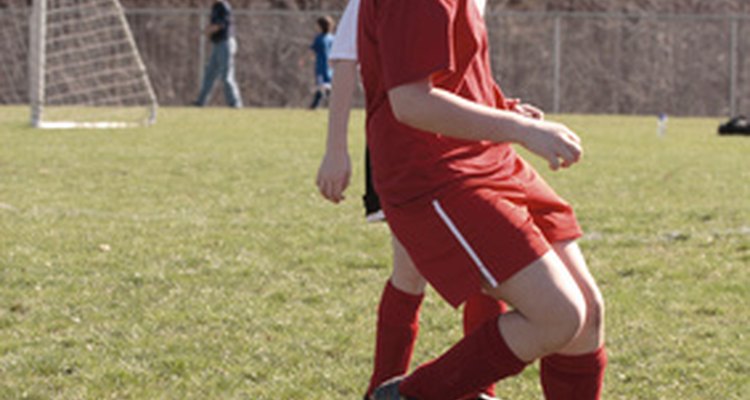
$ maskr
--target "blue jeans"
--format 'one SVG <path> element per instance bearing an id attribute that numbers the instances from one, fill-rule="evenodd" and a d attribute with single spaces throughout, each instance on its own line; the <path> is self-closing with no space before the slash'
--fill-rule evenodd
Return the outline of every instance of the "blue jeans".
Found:
<path id="1" fill-rule="evenodd" d="M 234 57 L 237 47 L 236 41 L 233 37 L 221 42 L 213 43 L 211 55 L 206 65 L 202 84 L 196 104 L 201 106 L 205 105 L 207 101 L 215 80 L 220 76 L 224 86 L 224 93 L 227 104 L 233 107 L 242 107 L 242 101 L 237 83 L 235 78 L 234 61 Z"/>

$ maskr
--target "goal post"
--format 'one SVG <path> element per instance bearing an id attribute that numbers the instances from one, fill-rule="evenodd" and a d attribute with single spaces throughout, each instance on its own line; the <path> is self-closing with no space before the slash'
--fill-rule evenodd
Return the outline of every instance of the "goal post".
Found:
<path id="1" fill-rule="evenodd" d="M 31 124 L 40 128 L 113 128 L 149 125 L 155 122 L 157 106 L 156 98 L 121 5 L 118 0 L 34 0 L 29 26 L 29 96 L 31 107 Z"/>

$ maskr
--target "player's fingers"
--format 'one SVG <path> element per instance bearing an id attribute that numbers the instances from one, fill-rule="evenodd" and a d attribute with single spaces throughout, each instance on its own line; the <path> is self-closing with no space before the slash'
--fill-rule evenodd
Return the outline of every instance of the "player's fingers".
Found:
<path id="1" fill-rule="evenodd" d="M 571 154 L 572 158 L 572 160 L 577 161 L 581 158 L 583 153 L 583 149 L 580 143 L 575 142 L 577 143 L 572 143 L 568 146 L 568 150 Z"/>
<path id="2" fill-rule="evenodd" d="M 574 164 L 576 162 L 573 160 L 562 158 L 560 164 L 561 168 L 568 168 Z"/>
<path id="3" fill-rule="evenodd" d="M 338 201 L 335 195 L 335 190 L 332 182 L 328 180 L 327 179 L 324 186 L 323 195 L 326 199 L 335 203 L 339 202 Z"/>
<path id="4" fill-rule="evenodd" d="M 341 179 L 340 184 L 341 184 L 341 188 L 340 189 L 342 193 L 348 188 L 350 181 L 350 173 L 346 172 L 344 175 Z"/>
<path id="5" fill-rule="evenodd" d="M 328 190 L 328 189 L 327 185 L 325 181 L 319 183 L 319 191 L 322 196 L 327 199 L 329 199 Z"/>
<path id="6" fill-rule="evenodd" d="M 530 116 L 535 119 L 542 120 L 544 119 L 544 112 L 540 109 L 534 106 L 530 105 L 528 106 L 529 114 Z"/>
<path id="7" fill-rule="evenodd" d="M 582 154 L 581 147 L 574 143 L 569 143 L 560 150 L 559 155 L 562 160 L 561 165 L 566 168 L 570 166 L 579 161 Z"/>
<path id="8" fill-rule="evenodd" d="M 315 183 L 320 193 L 322 194 L 324 190 L 324 181 L 320 173 L 318 173 Z"/>
<path id="9" fill-rule="evenodd" d="M 560 162 L 557 156 L 556 155 L 548 158 L 549 168 L 554 171 L 558 170 L 560 167 Z"/>
<path id="10" fill-rule="evenodd" d="M 562 167 L 567 168 L 575 162 L 575 155 L 572 149 L 566 146 L 561 149 L 558 153 L 560 164 Z"/>
<path id="11" fill-rule="evenodd" d="M 340 182 L 336 181 L 334 181 L 330 189 L 330 196 L 332 200 L 336 203 L 340 202 L 343 198 L 342 194 L 343 192 L 342 186 L 341 186 Z"/>
<path id="12" fill-rule="evenodd" d="M 578 144 L 582 143 L 581 138 L 571 130 L 567 130 L 567 137 L 574 142 Z"/>
<path id="13" fill-rule="evenodd" d="M 349 173 L 345 173 L 338 181 L 337 179 L 337 193 L 339 201 L 343 201 L 346 197 L 344 193 L 348 187 L 349 185 L 350 175 Z"/>

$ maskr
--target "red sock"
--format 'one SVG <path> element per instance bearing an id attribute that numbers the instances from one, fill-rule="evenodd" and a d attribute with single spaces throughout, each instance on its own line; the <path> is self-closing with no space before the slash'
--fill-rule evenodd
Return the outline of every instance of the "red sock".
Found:
<path id="1" fill-rule="evenodd" d="M 507 311 L 507 307 L 505 303 L 482 293 L 477 293 L 471 297 L 465 302 L 463 310 L 463 323 L 464 335 L 470 334 L 490 319 L 495 319 Z M 466 397 L 468 399 L 478 398 L 480 393 L 484 393 L 491 396 L 495 397 L 495 384 L 493 383 L 480 391 L 478 391 Z"/>
<path id="2" fill-rule="evenodd" d="M 606 349 L 603 347 L 592 353 L 573 356 L 554 354 L 541 359 L 541 381 L 546 400 L 597 400 L 601 398 L 601 392 L 603 384 L 604 373 L 607 362 Z"/>
<path id="3" fill-rule="evenodd" d="M 393 377 L 405 374 L 408 369 L 418 331 L 419 310 L 424 295 L 413 295 L 402 291 L 393 286 L 389 279 L 382 293 L 378 311 L 376 334 L 376 343 L 373 374 L 367 392 L 369 394 L 382 383 Z"/>
<path id="4" fill-rule="evenodd" d="M 465 337 L 440 357 L 421 366 L 401 382 L 399 389 L 402 395 L 416 398 L 422 400 L 454 400 L 463 397 L 505 377 L 520 373 L 525 368 L 526 363 L 516 357 L 508 347 L 498 328 L 497 319 L 487 322 L 472 333 Z"/>
<path id="5" fill-rule="evenodd" d="M 465 302 L 463 310 L 463 327 L 465 335 L 472 332 L 481 326 L 490 319 L 495 319 L 499 316 L 507 311 L 507 307 L 505 303 L 482 293 L 477 293 L 471 297 Z"/>

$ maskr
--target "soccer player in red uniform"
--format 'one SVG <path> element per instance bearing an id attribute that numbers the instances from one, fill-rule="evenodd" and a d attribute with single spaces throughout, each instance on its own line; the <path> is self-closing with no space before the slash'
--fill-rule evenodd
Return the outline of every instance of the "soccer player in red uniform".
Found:
<path id="1" fill-rule="evenodd" d="M 367 103 L 367 135 L 375 182 L 391 231 L 404 246 L 419 272 L 454 307 L 481 291 L 512 304 L 515 310 L 485 323 L 438 358 L 420 366 L 411 374 L 383 384 L 373 394 L 374 399 L 456 400 L 495 381 L 520 373 L 529 363 L 541 358 L 541 383 L 547 399 L 599 399 L 606 362 L 604 343 L 602 297 L 576 242 L 582 233 L 572 210 L 512 148 L 513 142 L 544 158 L 553 170 L 574 165 L 583 154 L 579 137 L 562 124 L 530 118 L 511 109 L 519 106 L 506 100 L 491 76 L 485 24 L 472 0 L 363 0 L 361 4 L 358 51 Z"/>
<path id="2" fill-rule="evenodd" d="M 366 393 L 366 399 L 376 387 L 392 377 L 407 373 L 419 327 L 419 315 L 426 282 L 416 269 L 398 240 L 393 239 L 393 272 L 383 289 L 378 307 L 376 333 L 376 341 L 373 371 Z M 329 107 L 329 119 L 326 151 L 319 169 L 316 181 L 322 196 L 335 203 L 342 202 L 351 174 L 351 166 L 347 143 L 348 123 L 352 99 L 356 87 L 357 63 L 356 35 L 359 0 L 350 0 L 340 20 L 330 57 L 335 71 Z M 489 319 L 495 318 L 505 310 L 505 304 L 479 292 L 464 302 L 463 315 L 464 333 L 470 333 Z M 366 182 L 367 192 L 363 198 L 368 219 L 373 211 L 381 211 L 379 199 L 372 187 L 368 162 L 366 164 Z M 477 400 L 494 400 L 494 385 L 489 385 L 480 392 L 473 393 L 466 399 Z M 486 5 L 483 0 L 475 0 L 481 13 Z"/>

